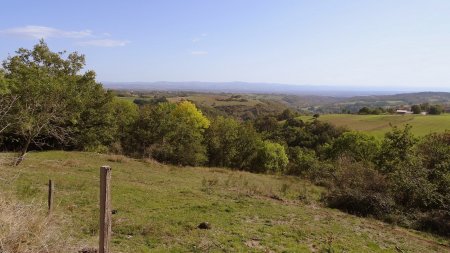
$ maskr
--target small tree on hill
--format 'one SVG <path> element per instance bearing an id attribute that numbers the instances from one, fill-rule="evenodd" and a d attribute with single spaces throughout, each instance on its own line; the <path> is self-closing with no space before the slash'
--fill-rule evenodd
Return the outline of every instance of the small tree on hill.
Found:
<path id="1" fill-rule="evenodd" d="M 282 173 L 288 164 L 289 160 L 284 148 L 282 145 L 268 141 L 263 141 L 258 149 L 256 158 L 254 162 L 252 170 L 258 172 L 263 172 Z"/>
<path id="2" fill-rule="evenodd" d="M 381 145 L 380 151 L 376 159 L 376 163 L 381 172 L 386 173 L 390 173 L 394 171 L 397 166 L 402 163 L 405 163 L 413 158 L 414 154 L 413 149 L 417 141 L 415 137 L 411 134 L 411 125 L 406 125 L 404 129 L 398 129 L 397 127 L 393 127 L 392 131 L 386 133 Z"/>
<path id="3" fill-rule="evenodd" d="M 443 111 L 443 107 L 440 105 L 433 105 L 429 107 L 428 113 L 431 115 L 440 115 Z"/>
<path id="4" fill-rule="evenodd" d="M 370 108 L 366 107 L 362 107 L 359 111 L 358 114 L 364 115 L 371 114 L 371 112 Z"/>
<path id="5" fill-rule="evenodd" d="M 411 111 L 415 114 L 420 114 L 422 110 L 421 109 L 420 105 L 412 105 L 411 107 Z"/>

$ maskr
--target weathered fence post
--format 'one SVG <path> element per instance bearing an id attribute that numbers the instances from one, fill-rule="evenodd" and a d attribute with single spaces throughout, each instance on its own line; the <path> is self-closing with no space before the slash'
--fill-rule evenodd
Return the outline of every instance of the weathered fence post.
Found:
<path id="1" fill-rule="evenodd" d="M 51 215 L 53 207 L 54 193 L 54 182 L 51 180 L 49 180 L 48 187 L 48 215 Z"/>
<path id="2" fill-rule="evenodd" d="M 107 166 L 102 166 L 100 169 L 100 221 L 99 226 L 100 224 L 99 234 L 99 253 L 109 253 L 109 248 L 111 233 L 111 200 L 110 189 L 111 171 L 111 167 Z"/>

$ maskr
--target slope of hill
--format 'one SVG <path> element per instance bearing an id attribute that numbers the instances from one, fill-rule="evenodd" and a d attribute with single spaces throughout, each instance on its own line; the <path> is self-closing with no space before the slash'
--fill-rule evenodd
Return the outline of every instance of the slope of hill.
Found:
<path id="1" fill-rule="evenodd" d="M 148 98 L 165 96 L 172 101 L 176 101 L 180 99 L 188 99 L 193 101 L 200 105 L 212 107 L 224 106 L 225 107 L 245 105 L 247 109 L 253 106 L 266 104 L 270 102 L 278 104 L 298 110 L 314 113 L 340 113 L 344 111 L 356 112 L 363 107 L 394 107 L 399 107 L 422 103 L 439 104 L 450 106 L 450 92 L 428 92 L 406 93 L 387 95 L 353 96 L 356 93 L 337 94 L 331 95 L 326 92 L 308 93 L 291 93 L 282 89 L 271 92 L 264 92 L 264 89 L 245 92 L 236 90 L 234 94 L 230 91 L 200 92 L 195 92 L 186 85 L 185 89 L 176 90 L 171 88 L 171 86 L 166 87 L 162 86 L 152 91 L 148 90 L 136 90 L 132 91 L 132 86 L 127 87 L 126 85 L 118 86 L 111 85 L 110 88 L 116 88 L 116 92 L 124 98 L 136 100 L 139 96 Z M 229 99 L 237 95 L 246 101 Z"/>
<path id="2" fill-rule="evenodd" d="M 403 127 L 407 124 L 412 125 L 412 133 L 417 136 L 423 136 L 435 132 L 443 132 L 450 129 L 450 114 L 436 115 L 363 115 L 341 114 L 325 114 L 320 116 L 319 120 L 327 122 L 337 126 L 344 127 L 354 130 L 365 132 L 376 137 L 382 137 L 387 132 L 391 130 L 391 126 Z M 302 116 L 299 118 L 305 121 L 312 120 L 312 116 Z"/>
<path id="3" fill-rule="evenodd" d="M 448 240 L 419 232 L 400 228 L 370 219 L 361 218 L 323 207 L 319 201 L 322 189 L 300 179 L 291 177 L 254 174 L 215 168 L 200 168 L 167 166 L 151 161 L 136 161 L 124 157 L 74 152 L 52 152 L 31 153 L 19 168 L 0 165 L 0 177 L 4 183 L 0 184 L 0 190 L 12 192 L 24 202 L 46 202 L 47 182 L 50 177 L 56 182 L 55 207 L 55 217 L 64 217 L 69 226 L 65 226 L 65 235 L 80 243 L 77 247 L 96 246 L 98 218 L 98 206 L 99 166 L 107 164 L 112 165 L 112 201 L 114 210 L 112 252 L 205 252 L 209 251 L 218 252 L 379 252 L 444 252 L 450 250 Z M 209 222 L 212 229 L 204 230 L 196 228 L 200 222 Z"/>
<path id="4" fill-rule="evenodd" d="M 405 93 L 392 95 L 366 96 L 359 96 L 348 98 L 342 98 L 338 101 L 327 103 L 317 104 L 319 111 L 331 113 L 331 112 L 338 113 L 342 112 L 343 110 L 352 112 L 356 112 L 363 107 L 394 107 L 409 105 L 426 103 L 435 104 L 441 104 L 450 105 L 450 92 L 418 92 L 416 93 Z"/>

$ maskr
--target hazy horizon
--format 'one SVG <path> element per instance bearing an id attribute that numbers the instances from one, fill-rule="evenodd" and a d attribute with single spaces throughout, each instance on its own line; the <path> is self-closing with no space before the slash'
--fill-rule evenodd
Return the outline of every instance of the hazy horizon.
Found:
<path id="1" fill-rule="evenodd" d="M 92 1 L 61 2 L 52 1 L 26 2 L 16 1 L 3 4 L 3 18 L 0 27 L 0 58 L 4 59 L 20 47 L 29 48 L 43 37 L 53 50 L 77 51 L 86 55 L 87 67 L 96 71 L 98 80 L 106 82 L 155 82 L 161 81 L 176 82 L 229 82 L 268 83 L 316 86 L 327 86 L 336 88 L 355 87 L 364 89 L 418 90 L 449 91 L 450 77 L 450 15 L 450 2 L 441 0 L 423 1 L 319 1 L 242 1 L 210 2 L 190 0 L 192 1 L 126 2 Z"/>
<path id="2" fill-rule="evenodd" d="M 260 94 L 279 94 L 305 96 L 320 96 L 343 97 L 366 96 L 393 95 L 399 94 L 431 92 L 440 92 L 449 93 L 449 89 L 433 89 L 429 87 L 420 89 L 421 88 L 371 87 L 339 86 L 298 85 L 274 83 L 260 83 L 236 82 L 201 82 L 197 81 L 179 82 L 162 81 L 152 82 L 102 82 L 105 88 L 109 89 L 118 90 L 151 91 L 172 91 L 177 92 L 179 91 L 207 93 L 223 93 Z"/>

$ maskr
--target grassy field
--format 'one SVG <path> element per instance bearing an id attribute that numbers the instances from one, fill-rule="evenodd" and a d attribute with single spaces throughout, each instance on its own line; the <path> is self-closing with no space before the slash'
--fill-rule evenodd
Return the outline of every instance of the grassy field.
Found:
<path id="1" fill-rule="evenodd" d="M 192 95 L 180 97 L 176 96 L 166 98 L 170 102 L 178 102 L 182 100 L 189 100 L 194 102 L 200 105 L 207 106 L 230 106 L 237 105 L 254 106 L 258 104 L 262 104 L 263 103 L 254 97 L 242 95 L 242 102 L 238 99 L 233 100 L 229 99 L 232 95 L 208 94 L 190 94 Z M 150 98 L 126 97 L 119 97 L 125 100 L 134 101 L 135 99 L 139 99 L 150 100 Z"/>
<path id="2" fill-rule="evenodd" d="M 400 228 L 370 219 L 361 218 L 323 207 L 318 200 L 323 190 L 297 178 L 255 174 L 215 168 L 199 168 L 167 166 L 151 161 L 136 161 L 124 157 L 73 152 L 39 152 L 30 154 L 20 167 L 12 167 L 4 165 L 0 167 L 1 191 L 16 195 L 18 199 L 27 203 L 46 203 L 47 183 L 50 178 L 56 182 L 55 216 L 65 220 L 64 235 L 76 243 L 75 248 L 97 245 L 99 166 L 108 164 L 112 167 L 112 204 L 117 213 L 113 215 L 113 237 L 112 252 L 325 252 L 450 252 L 449 240 L 419 232 Z M 207 231 L 196 228 L 200 222 L 209 222 L 212 228 Z"/>
<path id="3" fill-rule="evenodd" d="M 167 98 L 171 102 L 177 102 L 181 100 L 190 100 L 195 102 L 198 104 L 206 106 L 230 106 L 237 105 L 254 106 L 262 103 L 256 99 L 249 97 L 250 96 L 241 95 L 243 100 L 239 102 L 239 99 L 233 100 L 228 100 L 231 95 L 206 94 L 194 94 L 186 97 L 177 97 Z"/>
<path id="4" fill-rule="evenodd" d="M 450 130 L 450 114 L 436 115 L 360 115 L 338 114 L 323 114 L 325 115 L 320 115 L 319 120 L 331 123 L 337 126 L 342 126 L 354 130 L 363 131 L 371 135 L 378 137 L 382 137 L 387 132 L 391 130 L 391 125 L 402 127 L 407 124 L 412 125 L 412 132 L 417 136 L 422 136 L 434 132 L 442 132 L 446 130 Z M 301 116 L 301 120 L 311 120 L 312 116 Z"/>

